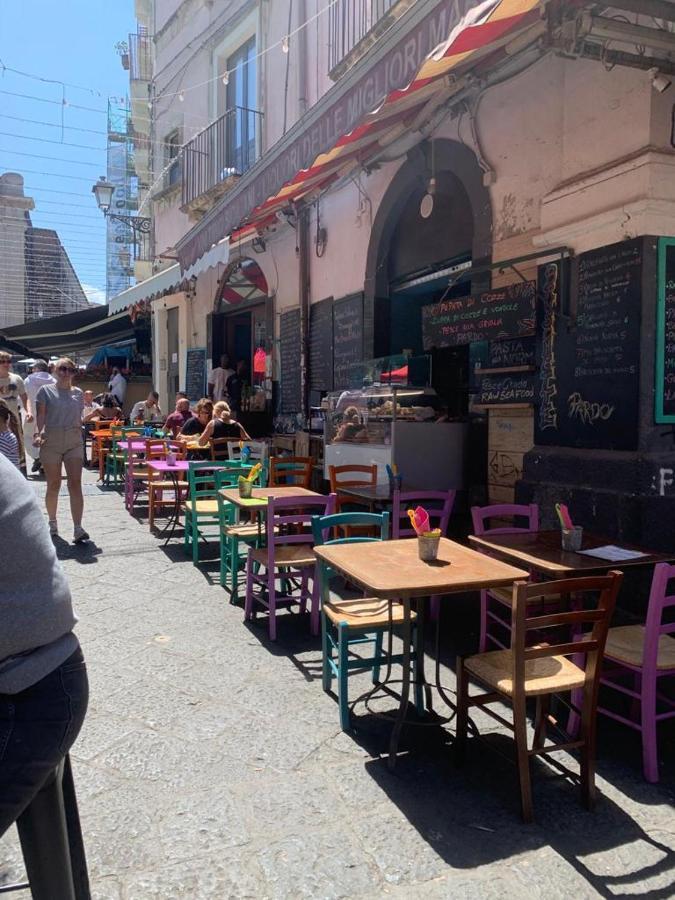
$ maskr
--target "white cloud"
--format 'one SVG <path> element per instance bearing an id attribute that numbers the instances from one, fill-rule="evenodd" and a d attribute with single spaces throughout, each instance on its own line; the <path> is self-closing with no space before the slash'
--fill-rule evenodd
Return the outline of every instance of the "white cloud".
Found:
<path id="1" fill-rule="evenodd" d="M 104 304 L 106 301 L 106 296 L 105 291 L 93 285 L 82 282 L 81 286 L 90 303 L 97 304 Z"/>

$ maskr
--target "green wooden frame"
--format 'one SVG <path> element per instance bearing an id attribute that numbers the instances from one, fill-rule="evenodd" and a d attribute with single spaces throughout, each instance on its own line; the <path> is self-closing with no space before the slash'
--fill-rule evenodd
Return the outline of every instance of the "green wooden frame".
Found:
<path id="1" fill-rule="evenodd" d="M 666 262 L 667 248 L 675 246 L 675 237 L 668 238 L 664 237 L 658 239 L 657 268 L 657 297 L 655 375 L 655 423 L 660 424 L 675 423 L 675 414 L 664 414 L 664 397 L 663 393 L 665 370 L 665 307 L 666 285 Z"/>

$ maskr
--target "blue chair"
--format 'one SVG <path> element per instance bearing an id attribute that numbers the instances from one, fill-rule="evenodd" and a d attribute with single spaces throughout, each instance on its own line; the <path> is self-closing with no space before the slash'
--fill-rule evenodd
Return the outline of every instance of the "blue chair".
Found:
<path id="1" fill-rule="evenodd" d="M 379 682 L 381 666 L 404 661 L 402 653 L 389 655 L 383 652 L 383 637 L 391 622 L 395 631 L 403 622 L 403 607 L 399 604 L 387 601 L 376 598 L 342 600 L 330 598 L 329 584 L 334 572 L 323 562 L 317 560 L 316 591 L 313 599 L 312 616 L 313 632 L 319 616 L 319 597 L 321 602 L 321 625 L 323 664 L 322 669 L 323 690 L 330 693 L 333 676 L 337 679 L 340 722 L 343 732 L 350 729 L 350 716 L 348 694 L 348 678 L 350 671 L 372 671 L 373 684 Z M 312 524 L 315 546 L 369 542 L 388 539 L 389 533 L 389 513 L 350 512 L 313 518 Z M 413 678 L 415 685 L 415 705 L 419 715 L 424 713 L 423 690 L 417 679 L 418 633 L 416 626 L 416 614 L 412 611 Z M 353 527 L 365 527 L 371 532 L 379 530 L 379 537 L 364 536 L 330 537 L 345 528 L 348 535 Z M 373 644 L 373 657 L 350 656 L 350 648 L 358 644 Z"/>

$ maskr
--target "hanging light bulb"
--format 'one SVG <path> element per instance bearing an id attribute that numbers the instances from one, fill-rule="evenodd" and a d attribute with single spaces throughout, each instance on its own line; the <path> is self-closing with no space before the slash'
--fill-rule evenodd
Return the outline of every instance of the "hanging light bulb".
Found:
<path id="1" fill-rule="evenodd" d="M 288 54 L 289 52 L 289 36 L 287 35 L 282 38 L 281 44 L 281 48 L 283 53 Z"/>
<path id="2" fill-rule="evenodd" d="M 178 98 L 180 102 L 184 102 L 185 96 L 183 91 L 182 90 L 179 94 Z"/>
<path id="3" fill-rule="evenodd" d="M 222 76 L 222 81 L 223 85 L 227 86 L 229 83 L 229 72 L 226 70 Z"/>
<path id="4" fill-rule="evenodd" d="M 433 212 L 434 204 L 434 200 L 436 189 L 436 181 L 435 177 L 431 177 L 428 183 L 427 190 L 420 203 L 420 216 L 425 219 L 429 218 Z"/>

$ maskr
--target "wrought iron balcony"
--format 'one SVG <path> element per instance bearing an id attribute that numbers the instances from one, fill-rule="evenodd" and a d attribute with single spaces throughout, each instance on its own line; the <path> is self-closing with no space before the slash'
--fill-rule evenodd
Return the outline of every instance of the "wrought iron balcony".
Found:
<path id="1" fill-rule="evenodd" d="M 393 7 L 400 8 L 401 13 L 411 5 L 410 0 L 338 0 L 331 7 L 329 13 L 329 71 L 332 77 L 338 77 L 341 73 L 341 65 L 363 41 L 364 53 L 370 45 L 366 38 L 371 37 L 375 40 L 395 22 L 398 17 Z"/>
<path id="2" fill-rule="evenodd" d="M 249 169 L 260 155 L 262 112 L 242 107 L 234 107 L 184 145 L 182 153 L 182 205 L 192 211 L 199 211 L 209 208 L 216 199 L 228 190 L 235 179 Z"/>
<path id="3" fill-rule="evenodd" d="M 129 39 L 130 77 L 132 81 L 150 81 L 152 78 L 152 39 L 150 35 L 141 31 L 136 34 L 130 34 Z"/>

